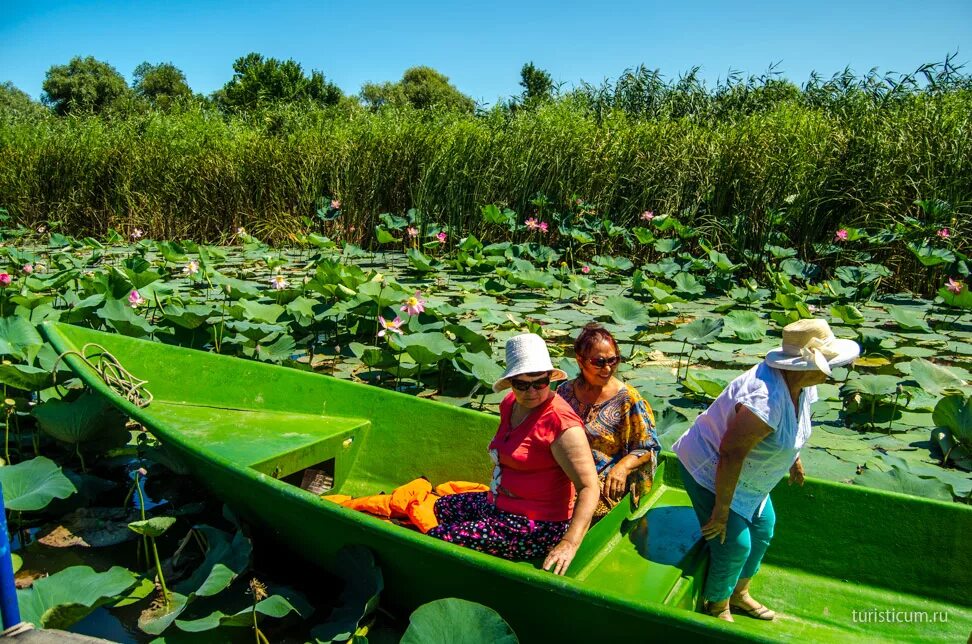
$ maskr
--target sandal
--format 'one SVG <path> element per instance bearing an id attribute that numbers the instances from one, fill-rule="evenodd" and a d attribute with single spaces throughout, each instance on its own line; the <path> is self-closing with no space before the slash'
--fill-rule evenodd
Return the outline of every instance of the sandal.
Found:
<path id="1" fill-rule="evenodd" d="M 710 602 L 706 601 L 703 604 L 703 610 L 705 614 L 725 621 L 734 622 L 730 609 L 728 604 L 723 608 L 715 612 L 710 606 Z"/>
<path id="2" fill-rule="evenodd" d="M 730 602 L 728 605 L 733 612 L 737 612 L 758 620 L 771 621 L 776 617 L 776 612 L 755 601 L 751 596 L 749 598 L 753 600 L 756 604 L 753 608 L 749 608 Z"/>

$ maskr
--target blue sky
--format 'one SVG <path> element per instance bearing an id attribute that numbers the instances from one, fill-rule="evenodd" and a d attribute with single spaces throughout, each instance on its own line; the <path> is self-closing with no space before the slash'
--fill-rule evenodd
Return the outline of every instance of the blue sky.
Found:
<path id="1" fill-rule="evenodd" d="M 877 66 L 881 71 L 911 72 L 923 63 L 942 61 L 947 53 L 958 51 L 958 62 L 972 61 L 972 0 L 818 0 L 814 2 L 761 1 L 576 1 L 404 2 L 370 1 L 268 2 L 184 0 L 26 1 L 0 0 L 0 82 L 8 81 L 37 98 L 47 69 L 80 54 L 109 62 L 128 79 L 139 62 L 171 62 L 183 70 L 192 89 L 208 95 L 232 77 L 232 61 L 252 51 L 281 59 L 294 58 L 307 70 L 318 69 L 347 93 L 356 93 L 364 82 L 397 81 L 408 67 L 427 64 L 445 74 L 463 92 L 486 105 L 519 92 L 519 69 L 531 60 L 569 88 L 583 80 L 596 84 L 642 62 L 671 78 L 698 65 L 710 86 L 731 69 L 758 75 L 775 62 L 786 77 L 802 85 L 813 69 L 828 77 L 848 66 L 860 73 Z"/>

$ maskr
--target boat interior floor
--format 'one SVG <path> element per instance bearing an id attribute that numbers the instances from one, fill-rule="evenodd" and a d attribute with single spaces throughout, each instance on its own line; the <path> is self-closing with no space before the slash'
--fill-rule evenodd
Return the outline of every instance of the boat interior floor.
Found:
<path id="1" fill-rule="evenodd" d="M 762 637 L 783 640 L 832 642 L 905 640 L 912 641 L 965 641 L 972 627 L 972 607 L 956 603 L 949 603 L 819 575 L 798 568 L 773 565 L 772 545 L 761 568 L 752 583 L 752 595 L 779 614 L 773 622 L 756 620 L 743 615 L 735 615 L 736 627 Z M 582 584 L 605 593 L 637 597 L 689 610 L 698 610 L 708 561 L 708 552 L 701 537 L 700 527 L 687 494 L 681 489 L 661 484 L 652 494 L 642 511 L 633 519 L 626 519 L 615 527 L 610 514 L 590 530 L 593 539 L 604 538 L 599 532 L 614 531 L 614 536 L 606 540 L 598 555 L 572 574 Z"/>

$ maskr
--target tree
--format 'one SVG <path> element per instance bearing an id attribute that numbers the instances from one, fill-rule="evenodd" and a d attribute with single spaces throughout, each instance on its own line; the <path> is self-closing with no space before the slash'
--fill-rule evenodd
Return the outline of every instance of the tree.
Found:
<path id="1" fill-rule="evenodd" d="M 475 102 L 449 83 L 448 77 L 427 66 L 420 66 L 407 69 L 399 83 L 365 84 L 361 89 L 361 98 L 374 109 L 387 105 L 410 105 L 418 109 L 425 109 L 435 106 L 471 113 L 475 108 Z"/>
<path id="2" fill-rule="evenodd" d="M 49 113 L 41 104 L 31 99 L 30 95 L 17 88 L 12 82 L 8 81 L 0 85 L 0 114 L 10 114 L 20 116 L 40 116 L 45 113 Z"/>
<path id="3" fill-rule="evenodd" d="M 522 94 L 522 101 L 524 105 L 529 106 L 550 100 L 553 94 L 554 86 L 551 76 L 548 72 L 535 66 L 532 61 L 522 66 L 520 74 L 521 78 L 519 85 L 524 88 Z"/>
<path id="4" fill-rule="evenodd" d="M 101 112 L 119 98 L 130 92 L 125 79 L 109 64 L 89 56 L 85 58 L 75 57 L 66 65 L 55 65 L 49 69 L 42 87 L 44 94 L 42 98 L 44 103 L 51 106 L 58 114 L 62 115 L 78 111 Z"/>
<path id="5" fill-rule="evenodd" d="M 143 62 L 135 68 L 133 75 L 133 89 L 136 95 L 147 100 L 154 106 L 166 109 L 175 101 L 191 97 L 192 92 L 187 83 L 183 72 L 171 63 L 162 63 L 154 65 L 147 62 Z"/>
<path id="6" fill-rule="evenodd" d="M 251 53 L 234 61 L 234 76 L 226 85 L 215 93 L 214 99 L 221 108 L 228 111 L 244 111 L 261 109 L 273 104 L 307 101 L 324 106 L 337 104 L 343 94 L 339 88 L 326 80 L 321 72 L 312 70 L 310 77 L 305 76 L 301 65 L 292 59 L 281 61 L 255 53 Z"/>

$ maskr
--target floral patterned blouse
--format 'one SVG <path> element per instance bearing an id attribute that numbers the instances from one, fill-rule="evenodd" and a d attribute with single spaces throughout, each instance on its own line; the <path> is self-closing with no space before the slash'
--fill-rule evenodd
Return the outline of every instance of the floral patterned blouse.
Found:
<path id="1" fill-rule="evenodd" d="M 567 381 L 558 386 L 557 393 L 567 401 L 574 410 L 584 421 L 599 479 L 603 485 L 606 475 L 616 463 L 629 454 L 640 457 L 650 451 L 654 452 L 654 458 L 629 475 L 629 485 L 634 482 L 637 497 L 650 491 L 660 449 L 655 430 L 654 414 L 649 404 L 631 385 L 624 384 L 615 396 L 603 402 L 591 404 L 582 402 L 577 396 L 574 389 L 574 381 Z"/>

